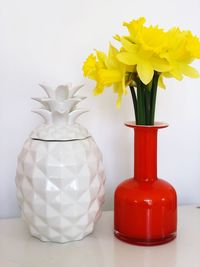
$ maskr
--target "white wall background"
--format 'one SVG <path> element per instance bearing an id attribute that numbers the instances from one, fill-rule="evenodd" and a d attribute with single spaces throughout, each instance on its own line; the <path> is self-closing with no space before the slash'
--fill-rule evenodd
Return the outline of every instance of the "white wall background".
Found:
<path id="1" fill-rule="evenodd" d="M 104 163 L 107 177 L 105 209 L 111 209 L 112 207 L 114 189 L 119 182 L 133 174 L 133 134 L 131 130 L 123 126 L 123 122 L 133 119 L 133 109 L 130 95 L 124 97 L 121 109 L 117 110 L 115 106 L 116 97 L 108 88 L 103 96 L 93 97 L 92 92 L 93 82 L 84 79 L 81 71 L 82 63 L 90 52 L 95 48 L 106 50 L 109 42 L 114 34 L 126 32 L 120 23 L 145 15 L 149 23 L 156 24 L 167 28 L 176 25 L 186 29 L 190 29 L 200 37 L 200 18 L 199 14 L 200 6 L 199 0 L 179 0 L 167 1 L 153 0 L 149 1 L 141 0 L 25 0 L 0 0 L 0 141 L 0 217 L 8 217 L 20 215 L 15 194 L 15 181 L 16 159 L 24 141 L 32 130 L 41 120 L 29 112 L 36 104 L 29 99 L 33 96 L 41 96 L 42 92 L 36 84 L 44 82 L 51 85 L 63 84 L 71 80 L 74 84 L 85 83 L 85 87 L 82 92 L 89 98 L 82 104 L 90 109 L 90 113 L 85 114 L 80 120 L 94 136 L 104 156 Z M 167 80 L 167 91 L 159 90 L 157 106 L 157 120 L 169 122 L 170 127 L 159 132 L 159 176 L 164 178 L 173 184 L 177 190 L 180 204 L 200 202 L 200 80 L 185 79 L 182 83 L 174 80 Z"/>

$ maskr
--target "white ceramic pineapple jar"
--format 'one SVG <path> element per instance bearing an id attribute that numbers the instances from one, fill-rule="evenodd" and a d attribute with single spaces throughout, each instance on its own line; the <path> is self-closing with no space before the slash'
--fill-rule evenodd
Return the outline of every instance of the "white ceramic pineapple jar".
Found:
<path id="1" fill-rule="evenodd" d="M 79 240 L 93 231 L 95 222 L 99 219 L 104 198 L 104 184 L 105 178 L 101 154 L 94 140 L 85 128 L 79 124 L 75 122 L 76 118 L 86 111 L 75 107 L 84 97 L 75 95 L 82 86 L 78 86 L 73 88 L 69 85 L 63 86 L 58 86 L 55 90 L 41 84 L 47 95 L 47 98 L 33 98 L 42 104 L 41 108 L 34 111 L 43 117 L 45 122 L 33 131 L 30 136 L 26 141 L 22 150 L 18 157 L 16 180 L 17 190 L 17 197 L 21 208 L 22 216 L 27 224 L 31 234 L 43 241 L 50 241 L 63 243 L 68 241 Z"/>

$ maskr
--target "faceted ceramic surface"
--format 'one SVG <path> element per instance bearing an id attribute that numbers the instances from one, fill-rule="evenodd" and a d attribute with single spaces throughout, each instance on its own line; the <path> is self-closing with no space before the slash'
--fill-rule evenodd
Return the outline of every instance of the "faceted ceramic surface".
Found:
<path id="1" fill-rule="evenodd" d="M 104 199 L 104 184 L 105 178 L 101 154 L 93 138 L 89 137 L 83 140 L 65 141 L 51 142 L 28 139 L 25 143 L 23 148 L 18 158 L 17 174 L 16 178 L 17 190 L 17 197 L 21 207 L 23 217 L 27 224 L 32 235 L 44 241 L 65 242 L 75 240 L 79 240 L 93 231 L 94 224 L 101 215 L 101 209 Z"/>

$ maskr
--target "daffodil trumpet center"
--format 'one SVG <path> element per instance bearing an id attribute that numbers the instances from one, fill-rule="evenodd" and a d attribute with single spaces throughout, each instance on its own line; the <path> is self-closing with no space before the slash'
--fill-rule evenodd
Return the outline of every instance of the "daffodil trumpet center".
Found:
<path id="1" fill-rule="evenodd" d="M 136 86 L 129 86 L 130 88 L 134 108 L 136 123 L 138 125 L 154 125 L 155 113 L 156 102 L 157 90 L 159 74 L 158 72 L 154 72 L 153 78 L 151 82 L 150 83 L 146 85 L 137 77 L 135 81 L 136 82 Z"/>

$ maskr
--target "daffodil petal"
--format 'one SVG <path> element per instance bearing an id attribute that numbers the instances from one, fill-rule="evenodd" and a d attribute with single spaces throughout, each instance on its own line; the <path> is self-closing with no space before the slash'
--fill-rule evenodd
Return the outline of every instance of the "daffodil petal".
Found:
<path id="1" fill-rule="evenodd" d="M 99 71 L 98 75 L 98 79 L 101 84 L 106 84 L 104 85 L 108 84 L 117 83 L 121 81 L 122 80 L 122 76 L 120 72 L 117 70 L 113 70 L 103 69 Z"/>
<path id="2" fill-rule="evenodd" d="M 127 85 L 125 83 L 125 75 L 124 75 L 121 82 L 122 86 L 122 90 L 123 94 L 127 94 L 127 90 L 126 87 Z"/>
<path id="3" fill-rule="evenodd" d="M 178 68 L 174 68 L 174 69 L 170 71 L 170 73 L 172 76 L 173 77 L 178 80 L 182 80 L 183 78 L 183 76 L 179 68 L 177 67 Z"/>
<path id="4" fill-rule="evenodd" d="M 118 94 L 118 96 L 116 104 L 117 108 L 120 108 L 121 104 L 122 97 L 123 93 L 123 85 L 119 83 L 118 84 L 114 84 L 113 87 L 113 91 Z"/>
<path id="5" fill-rule="evenodd" d="M 123 47 L 127 52 L 136 53 L 138 48 L 137 47 L 137 46 L 128 40 L 126 39 L 128 38 L 123 37 L 121 38 L 121 42 L 123 46 Z"/>
<path id="6" fill-rule="evenodd" d="M 183 65 L 182 68 L 182 70 L 183 74 L 191 78 L 196 78 L 200 77 L 200 74 L 199 73 L 196 69 L 192 67 L 187 65 Z"/>
<path id="7" fill-rule="evenodd" d="M 98 83 L 97 82 L 95 89 L 94 87 L 93 93 L 95 96 L 100 94 L 103 93 L 104 89 L 104 86 L 102 84 Z"/>
<path id="8" fill-rule="evenodd" d="M 141 17 L 137 20 L 133 20 L 130 22 L 129 23 L 125 22 L 124 21 L 123 26 L 126 26 L 129 32 L 132 39 L 135 40 L 137 37 L 138 32 L 140 31 L 143 26 L 145 22 L 146 21 L 144 17 Z"/>
<path id="9" fill-rule="evenodd" d="M 108 68 L 115 68 L 120 67 L 120 63 L 121 64 L 116 57 L 117 53 L 118 55 L 118 50 L 111 44 L 110 43 L 109 49 L 107 61 L 106 61 Z"/>
<path id="10" fill-rule="evenodd" d="M 96 51 L 97 58 L 99 62 L 97 63 L 99 63 L 101 67 L 105 67 L 106 58 L 106 54 L 105 53 L 98 50 L 94 50 Z"/>
<path id="11" fill-rule="evenodd" d="M 151 63 L 155 71 L 156 70 L 158 72 L 166 72 L 170 70 L 170 66 L 168 62 L 167 61 L 167 60 L 156 57 L 152 57 L 151 59 Z"/>
<path id="12" fill-rule="evenodd" d="M 158 81 L 158 86 L 163 89 L 167 89 L 166 88 L 165 84 L 163 80 L 163 76 L 161 75 L 160 74 Z"/>
<path id="13" fill-rule="evenodd" d="M 161 74 L 163 75 L 162 76 L 166 78 L 173 78 L 172 74 L 169 72 L 165 72 Z"/>
<path id="14" fill-rule="evenodd" d="M 94 80 L 95 79 L 96 67 L 97 62 L 96 61 L 96 57 L 92 54 L 90 54 L 84 63 L 82 69 L 85 77 L 87 77 Z"/>
<path id="15" fill-rule="evenodd" d="M 116 104 L 117 108 L 120 108 L 121 104 L 122 96 L 122 94 L 118 94 L 118 96 Z"/>
<path id="16" fill-rule="evenodd" d="M 138 61 L 137 54 L 133 53 L 126 52 L 122 52 L 117 55 L 117 59 L 121 62 L 127 65 L 136 65 Z"/>
<path id="17" fill-rule="evenodd" d="M 117 34 L 114 36 L 113 37 L 115 40 L 120 41 L 121 39 L 120 35 Z"/>
<path id="18" fill-rule="evenodd" d="M 137 68 L 138 75 L 141 81 L 146 85 L 152 80 L 154 73 L 154 71 L 152 65 L 147 61 L 145 62 L 141 62 L 143 63 L 138 64 L 136 68 Z"/>

